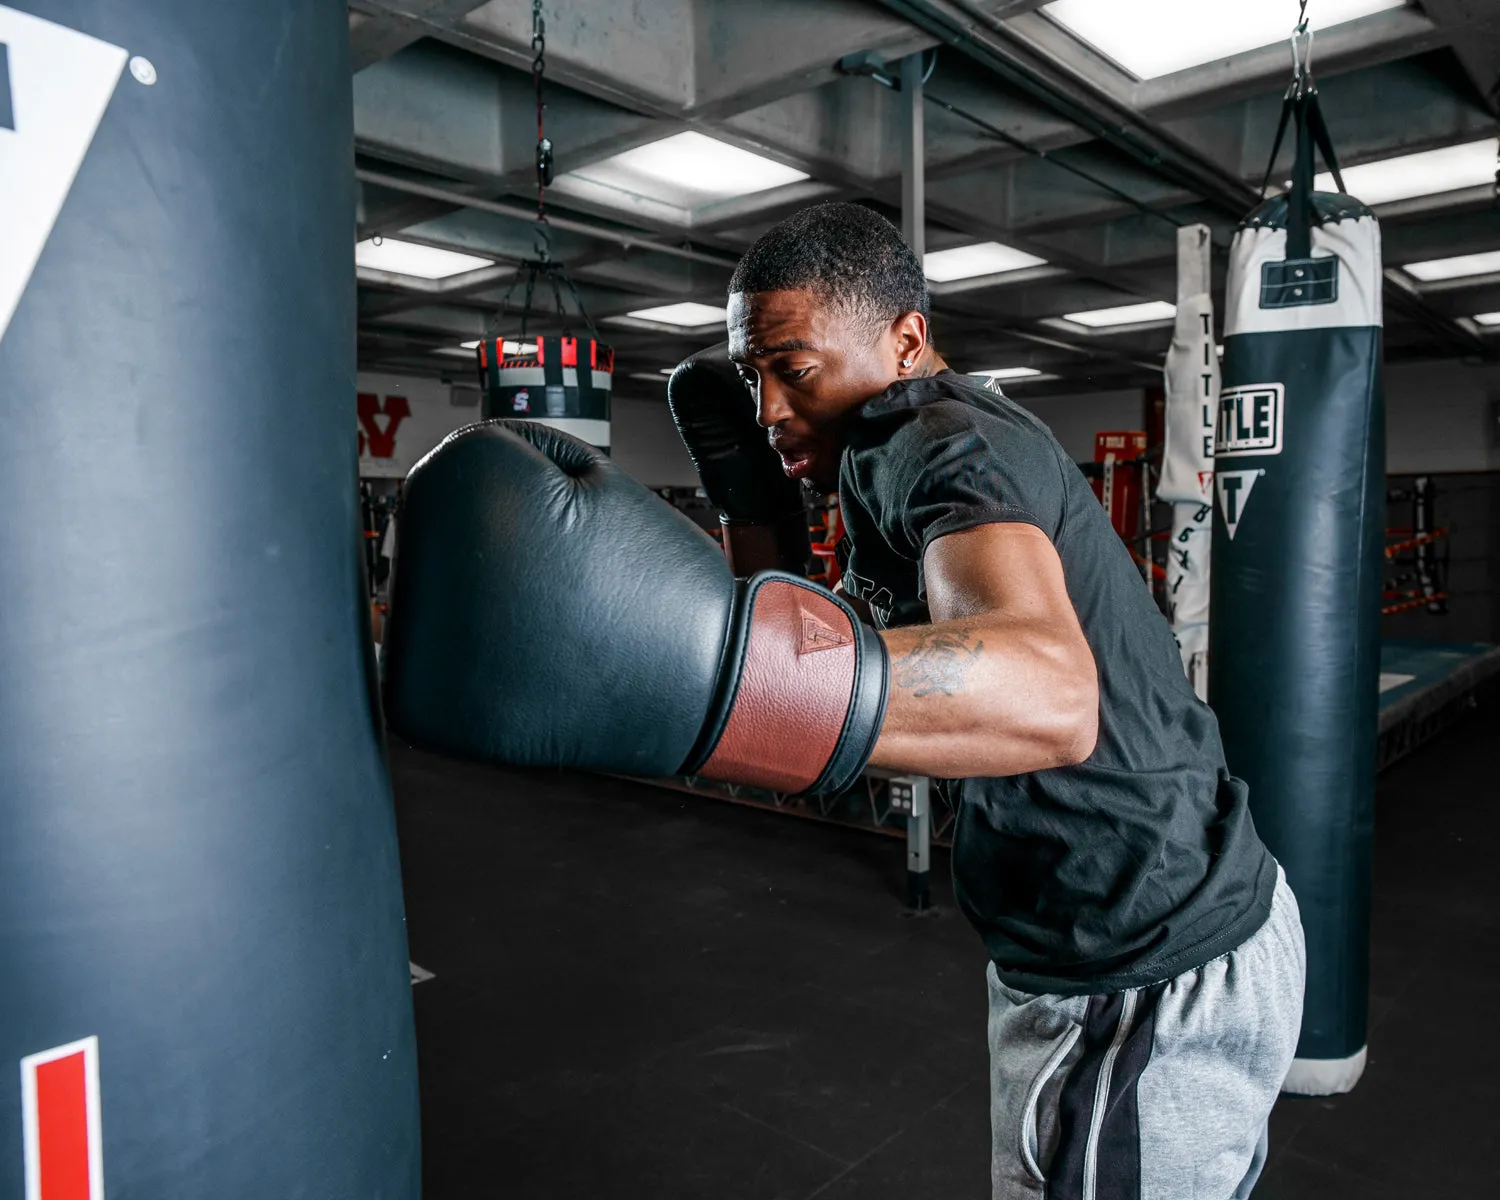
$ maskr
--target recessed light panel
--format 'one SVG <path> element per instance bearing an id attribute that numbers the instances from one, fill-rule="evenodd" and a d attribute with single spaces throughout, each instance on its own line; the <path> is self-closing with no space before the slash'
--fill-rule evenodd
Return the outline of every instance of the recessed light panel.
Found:
<path id="1" fill-rule="evenodd" d="M 1042 371 L 1029 367 L 1007 367 L 980 370 L 969 372 L 970 375 L 1005 381 L 1015 380 L 1039 376 Z"/>
<path id="2" fill-rule="evenodd" d="M 494 260 L 385 237 L 378 240 L 371 238 L 357 243 L 355 250 L 356 266 L 427 280 L 439 280 L 493 265 Z"/>
<path id="3" fill-rule="evenodd" d="M 1476 314 L 1471 319 L 1478 325 L 1487 327 L 1500 326 L 1500 312 L 1489 312 L 1491 313 Z"/>
<path id="4" fill-rule="evenodd" d="M 682 302 L 673 304 L 631 311 L 625 315 L 636 319 L 677 326 L 694 328 L 726 322 L 728 312 L 724 307 L 708 305 L 695 302 Z"/>
<path id="5" fill-rule="evenodd" d="M 1065 314 L 1064 320 L 1090 328 L 1102 328 L 1171 320 L 1176 314 L 1175 304 L 1159 301 Z"/>
<path id="6" fill-rule="evenodd" d="M 1402 269 L 1410 275 L 1423 282 L 1433 282 L 1484 274 L 1500 272 L 1500 250 L 1406 264 Z"/>
<path id="7" fill-rule="evenodd" d="M 1041 10 L 1073 34 L 1144 81 L 1289 39 L 1297 14 L 1295 0 L 1242 0 L 1238 4 L 1205 0 L 1054 0 Z M 1315 33 L 1378 12 L 1405 6 L 1405 0 L 1317 0 L 1308 7 L 1309 24 Z"/>
<path id="8" fill-rule="evenodd" d="M 1003 273 L 1045 264 L 1045 259 L 993 242 L 983 242 L 972 245 L 927 253 L 923 258 L 924 272 L 929 281 L 944 282 Z"/>
<path id="9" fill-rule="evenodd" d="M 1414 197 L 1436 194 L 1493 183 L 1496 171 L 1496 143 L 1494 139 L 1479 141 L 1343 168 L 1342 175 L 1348 193 L 1371 206 Z M 1315 190 L 1333 192 L 1338 190 L 1330 172 L 1316 176 Z"/>
<path id="10" fill-rule="evenodd" d="M 807 179 L 806 173 L 694 131 L 687 131 L 616 155 L 565 174 L 561 179 L 575 179 L 686 209 L 751 194 Z"/>

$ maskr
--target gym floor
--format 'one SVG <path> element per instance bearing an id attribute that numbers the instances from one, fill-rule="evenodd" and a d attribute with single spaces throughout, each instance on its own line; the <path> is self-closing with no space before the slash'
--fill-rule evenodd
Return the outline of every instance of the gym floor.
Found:
<path id="1" fill-rule="evenodd" d="M 391 751 L 404 857 L 412 961 L 436 976 L 415 986 L 427 1200 L 588 1197 L 981 1200 L 988 1195 L 984 953 L 946 888 L 947 856 L 934 858 L 936 909 L 917 917 L 904 910 L 904 844 L 891 839 L 606 778 L 485 768 L 424 755 L 398 744 Z M 1370 1065 L 1354 1093 L 1332 1100 L 1282 1100 L 1272 1119 L 1272 1156 L 1257 1199 L 1362 1198 L 1500 1195 L 1493 1125 L 1500 1098 L 1500 1044 L 1474 1016 L 1500 1009 L 1500 899 L 1494 855 L 1500 821 L 1491 705 L 1381 776 L 1377 809 Z"/>

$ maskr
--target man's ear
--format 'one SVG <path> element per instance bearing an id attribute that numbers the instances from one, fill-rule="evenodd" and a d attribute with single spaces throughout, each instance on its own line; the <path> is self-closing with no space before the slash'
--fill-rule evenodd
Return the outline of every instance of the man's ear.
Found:
<path id="1" fill-rule="evenodd" d="M 898 360 L 904 369 L 914 366 L 918 363 L 927 347 L 928 331 L 926 318 L 919 312 L 911 311 L 897 318 L 890 329 L 896 347 Z"/>

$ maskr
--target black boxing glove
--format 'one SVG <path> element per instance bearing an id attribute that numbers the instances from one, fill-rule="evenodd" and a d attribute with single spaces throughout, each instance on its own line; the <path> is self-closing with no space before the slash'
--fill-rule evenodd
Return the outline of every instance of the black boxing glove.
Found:
<path id="1" fill-rule="evenodd" d="M 555 430 L 529 422 L 492 420 L 452 434 L 410 473 L 398 519 L 390 605 L 384 643 L 386 715 L 392 730 L 420 747 L 468 757 L 519 764 L 577 767 L 636 775 L 696 774 L 787 792 L 836 792 L 854 783 L 870 756 L 884 719 L 888 669 L 885 645 L 842 600 L 807 580 L 773 572 L 738 581 L 710 537 L 591 447 Z"/>
<path id="2" fill-rule="evenodd" d="M 710 501 L 719 507 L 726 554 L 737 577 L 765 569 L 778 569 L 801 575 L 806 571 L 811 551 L 805 507 L 799 483 L 787 477 L 756 418 L 755 402 L 728 357 L 725 342 L 686 358 L 673 372 L 667 388 L 672 415 Z"/>

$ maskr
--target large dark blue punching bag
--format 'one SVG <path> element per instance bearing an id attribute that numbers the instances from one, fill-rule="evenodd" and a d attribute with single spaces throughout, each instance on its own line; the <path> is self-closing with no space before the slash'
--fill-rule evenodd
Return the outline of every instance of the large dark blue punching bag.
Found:
<path id="1" fill-rule="evenodd" d="M 1338 172 L 1310 87 L 1288 103 L 1296 122 L 1298 149 L 1292 190 L 1261 205 L 1243 221 L 1233 243 L 1226 298 L 1225 348 L 1215 454 L 1215 503 L 1210 617 L 1209 698 L 1219 717 L 1229 768 L 1247 781 L 1256 828 L 1283 866 L 1299 902 L 1306 936 L 1308 973 L 1301 1038 L 1285 1090 L 1308 1095 L 1347 1091 L 1358 1079 L 1365 1063 L 1372 819 L 1377 731 L 1379 620 L 1383 558 L 1384 428 L 1380 379 L 1382 275 L 1378 224 L 1368 209 L 1348 195 L 1312 193 L 1314 140 Z"/>
<path id="2" fill-rule="evenodd" d="M 352 132 L 345 3 L 338 0 L 2 0 L 0 29 L 0 667 L 0 1195 L 34 1200 L 409 1199 L 419 1191 L 414 1044 L 394 819 L 378 715 L 371 705 L 356 535 Z"/>

